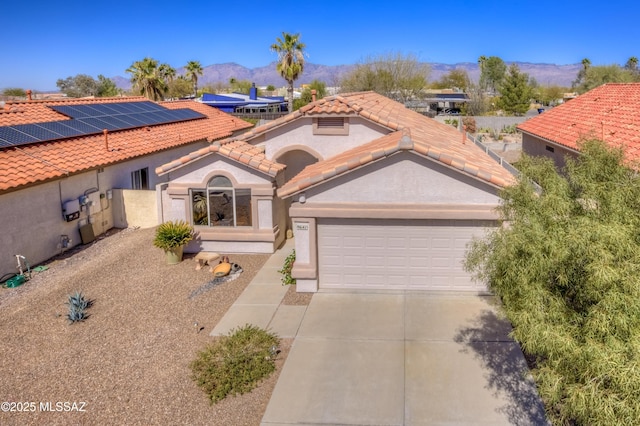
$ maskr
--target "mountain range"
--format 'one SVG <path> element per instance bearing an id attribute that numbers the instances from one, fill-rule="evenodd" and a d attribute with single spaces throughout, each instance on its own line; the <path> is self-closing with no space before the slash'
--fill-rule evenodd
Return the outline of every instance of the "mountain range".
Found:
<path id="1" fill-rule="evenodd" d="M 273 85 L 277 87 L 285 86 L 286 82 L 276 71 L 276 62 L 257 68 L 248 68 L 235 63 L 216 64 L 203 67 L 203 73 L 198 79 L 198 86 L 202 87 L 219 83 L 227 84 L 232 77 L 238 80 L 248 80 L 259 86 Z M 520 71 L 534 77 L 538 83 L 545 86 L 550 85 L 556 85 L 564 87 L 570 87 L 582 65 L 578 64 L 562 65 L 539 63 L 513 62 L 519 67 Z M 296 81 L 296 85 L 307 84 L 314 80 L 322 81 L 328 86 L 337 86 L 342 76 L 354 69 L 355 65 L 340 65 L 332 66 L 310 63 L 306 63 L 303 74 Z M 429 63 L 430 70 L 429 81 L 439 80 L 442 76 L 455 69 L 461 69 L 466 71 L 472 81 L 478 81 L 480 73 L 478 63 L 467 62 L 454 64 Z M 129 78 L 117 76 L 112 78 L 118 88 L 128 90 L 131 86 Z M 176 69 L 178 76 L 185 73 L 184 67 Z M 508 66 L 511 62 L 507 62 Z"/>

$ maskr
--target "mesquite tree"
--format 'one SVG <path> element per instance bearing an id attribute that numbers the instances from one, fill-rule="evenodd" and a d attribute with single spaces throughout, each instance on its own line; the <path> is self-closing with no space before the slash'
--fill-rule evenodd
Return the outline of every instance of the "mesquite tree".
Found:
<path id="1" fill-rule="evenodd" d="M 485 279 L 502 303 L 506 315 L 513 325 L 513 336 L 534 361 L 533 373 L 550 418 L 559 424 L 587 424 L 591 425 L 636 424 L 640 421 L 640 376 L 638 365 L 640 358 L 640 181 L 634 165 L 625 163 L 622 150 L 609 148 L 599 141 L 582 142 L 580 158 L 569 161 L 562 174 L 557 173 L 551 161 L 525 157 L 519 164 L 522 173 L 517 184 L 504 190 L 499 211 L 504 222 L 484 238 L 473 241 L 465 264 L 478 278 Z"/>

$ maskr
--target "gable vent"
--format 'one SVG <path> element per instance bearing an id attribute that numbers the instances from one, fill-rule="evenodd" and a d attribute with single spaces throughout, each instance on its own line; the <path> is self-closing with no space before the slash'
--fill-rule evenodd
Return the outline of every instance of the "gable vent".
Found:
<path id="1" fill-rule="evenodd" d="M 344 117 L 319 117 L 317 123 L 318 128 L 343 128 L 344 126 Z"/>

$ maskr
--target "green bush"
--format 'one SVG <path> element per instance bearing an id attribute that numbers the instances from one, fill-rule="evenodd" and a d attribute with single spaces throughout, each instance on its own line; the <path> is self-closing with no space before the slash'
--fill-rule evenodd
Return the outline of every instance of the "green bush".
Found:
<path id="1" fill-rule="evenodd" d="M 292 278 L 291 274 L 294 263 L 296 258 L 295 249 L 294 249 L 291 254 L 287 256 L 283 265 L 282 269 L 277 271 L 283 275 L 281 279 L 283 285 L 292 285 L 296 284 L 296 279 Z"/>
<path id="2" fill-rule="evenodd" d="M 517 132 L 516 125 L 515 124 L 511 125 L 504 125 L 501 131 L 503 133 L 510 134 L 514 134 Z"/>
<path id="3" fill-rule="evenodd" d="M 208 396 L 212 404 L 221 400 L 230 394 L 243 394 L 255 388 L 259 381 L 269 376 L 275 369 L 275 359 L 278 353 L 279 339 L 276 335 L 252 325 L 247 324 L 243 327 L 233 330 L 197 354 L 197 358 L 189 365 L 192 371 L 192 378 L 203 390 Z"/>
<path id="4" fill-rule="evenodd" d="M 452 126 L 457 128 L 459 123 L 457 119 L 446 119 L 445 118 L 444 123 Z"/>

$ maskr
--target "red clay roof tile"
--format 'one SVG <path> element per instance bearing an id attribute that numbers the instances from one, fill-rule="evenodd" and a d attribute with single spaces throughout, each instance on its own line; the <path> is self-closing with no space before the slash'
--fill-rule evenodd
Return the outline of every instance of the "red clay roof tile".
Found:
<path id="1" fill-rule="evenodd" d="M 400 131 L 393 132 L 376 140 L 315 164 L 309 166 L 278 190 L 278 195 L 282 197 L 290 196 L 322 181 L 319 177 L 331 178 L 362 166 L 380 158 L 379 153 L 389 156 L 401 150 L 410 150 L 438 161 L 448 166 L 495 185 L 502 187 L 515 182 L 515 178 L 505 169 L 491 158 L 481 149 L 471 142 L 462 143 L 462 134 L 450 126 L 442 124 L 407 109 L 401 104 L 371 92 L 340 96 L 341 100 L 350 105 L 355 110 L 354 104 L 358 104 L 360 110 L 359 115 L 387 126 L 396 126 Z M 380 116 L 386 117 L 381 121 Z"/>
<path id="2" fill-rule="evenodd" d="M 518 125 L 517 128 L 521 131 L 576 150 L 580 141 L 586 138 L 598 138 L 615 147 L 624 147 L 627 159 L 631 161 L 640 161 L 640 154 L 637 149 L 640 145 L 640 83 L 609 83 L 598 87 L 563 104 L 547 111 Z"/>

